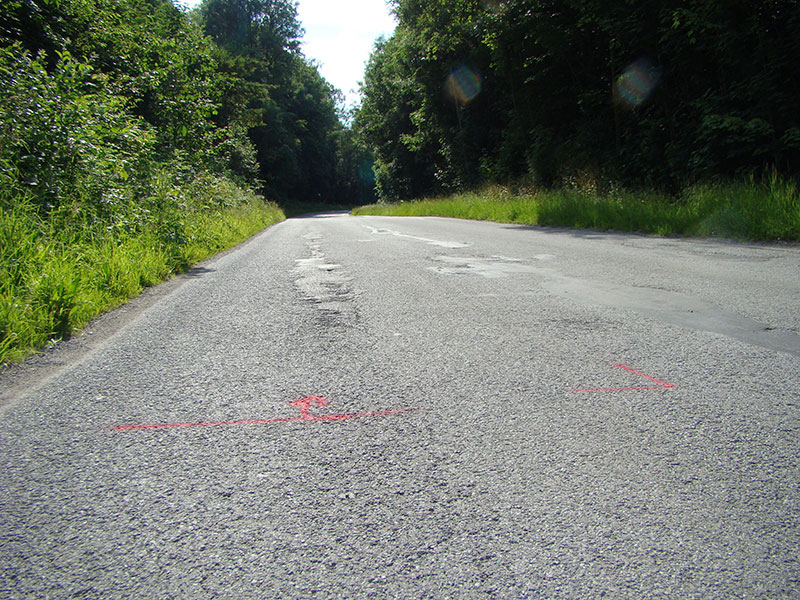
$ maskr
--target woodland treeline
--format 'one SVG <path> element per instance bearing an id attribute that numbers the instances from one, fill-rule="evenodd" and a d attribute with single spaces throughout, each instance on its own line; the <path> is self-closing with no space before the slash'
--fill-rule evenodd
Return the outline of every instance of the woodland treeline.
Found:
<path id="1" fill-rule="evenodd" d="M 382 199 L 404 199 L 441 194 L 482 184 L 521 181 L 541 187 L 574 182 L 590 186 L 608 184 L 676 191 L 694 182 L 778 172 L 779 176 L 796 176 L 800 167 L 800 83 L 797 73 L 800 50 L 800 2 L 793 0 L 613 0 L 393 0 L 399 24 L 393 36 L 377 45 L 367 68 L 356 127 L 375 154 L 378 193 Z"/>
<path id="2" fill-rule="evenodd" d="M 0 11 L 0 189 L 6 198 L 22 194 L 43 208 L 78 199 L 102 212 L 131 201 L 146 207 L 161 195 L 174 193 L 188 182 L 210 177 L 263 193 L 269 200 L 310 202 L 369 201 L 372 187 L 369 157 L 353 143 L 353 134 L 342 125 L 340 96 L 301 52 L 302 28 L 291 0 L 207 0 L 192 14 L 166 0 L 5 0 Z"/>

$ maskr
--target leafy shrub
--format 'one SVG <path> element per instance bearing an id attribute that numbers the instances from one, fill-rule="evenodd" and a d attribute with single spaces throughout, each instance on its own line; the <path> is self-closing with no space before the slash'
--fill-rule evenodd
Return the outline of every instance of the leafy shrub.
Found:
<path id="1" fill-rule="evenodd" d="M 41 209 L 48 211 L 65 202 L 78 199 L 107 214 L 114 205 L 124 202 L 136 191 L 136 183 L 147 177 L 152 156 L 154 139 L 152 132 L 125 111 L 125 100 L 106 91 L 106 78 L 87 64 L 76 61 L 67 52 L 61 53 L 52 72 L 47 70 L 42 56 L 32 57 L 17 46 L 0 49 L 0 85 L 5 92 L 0 119 L 0 161 L 14 165 L 16 181 L 6 177 L 2 184 L 7 193 L 11 190 L 28 192 Z"/>

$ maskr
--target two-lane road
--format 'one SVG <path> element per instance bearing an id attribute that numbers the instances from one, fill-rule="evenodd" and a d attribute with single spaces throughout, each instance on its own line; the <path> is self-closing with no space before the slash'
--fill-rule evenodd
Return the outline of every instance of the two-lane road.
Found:
<path id="1" fill-rule="evenodd" d="M 41 359 L 56 364 L 46 377 L 36 370 L 0 375 L 4 401 L 0 417 L 0 598 L 112 599 L 442 598 L 800 598 L 800 248 L 556 230 L 430 218 L 388 218 L 325 214 L 281 222 L 242 246 L 155 290 L 125 321 L 111 314 L 89 329 L 114 331 L 81 336 Z"/>

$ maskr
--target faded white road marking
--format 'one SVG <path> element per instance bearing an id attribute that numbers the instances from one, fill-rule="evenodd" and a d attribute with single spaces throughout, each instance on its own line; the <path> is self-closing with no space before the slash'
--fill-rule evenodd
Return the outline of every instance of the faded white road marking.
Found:
<path id="1" fill-rule="evenodd" d="M 471 244 L 467 243 L 436 240 L 407 234 L 401 232 L 383 228 L 376 228 L 365 225 L 364 227 L 369 230 L 373 235 L 391 235 L 397 237 L 402 237 L 424 242 L 424 243 L 452 249 L 463 248 L 469 247 Z"/>

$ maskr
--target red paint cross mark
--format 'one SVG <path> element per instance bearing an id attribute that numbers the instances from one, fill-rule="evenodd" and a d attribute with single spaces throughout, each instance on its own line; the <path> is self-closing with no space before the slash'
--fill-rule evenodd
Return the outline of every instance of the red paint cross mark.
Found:
<path id="1" fill-rule="evenodd" d="M 310 413 L 311 406 L 325 407 L 329 404 L 325 398 L 317 396 L 308 396 L 290 403 L 291 406 L 299 408 L 301 415 L 297 417 L 264 419 L 258 419 L 227 421 L 175 423 L 122 425 L 114 426 L 113 430 L 119 431 L 147 429 L 157 429 L 191 427 L 226 426 L 253 424 L 280 423 L 303 421 L 333 421 L 374 416 L 382 416 L 403 413 L 414 409 L 409 408 L 378 411 L 317 416 Z"/>
<path id="2" fill-rule="evenodd" d="M 569 391 L 574 392 L 599 392 L 622 391 L 645 390 L 668 389 L 674 389 L 676 386 L 659 380 L 655 378 L 635 370 L 627 366 L 620 364 L 614 364 L 613 366 L 633 373 L 658 384 L 653 386 L 622 387 L 610 388 L 601 388 L 573 389 Z"/>

